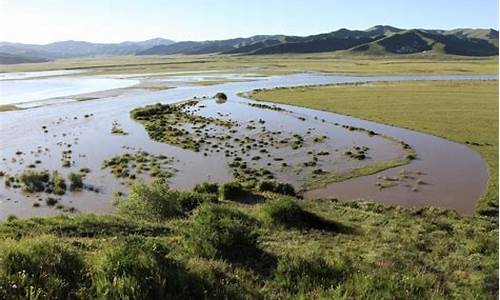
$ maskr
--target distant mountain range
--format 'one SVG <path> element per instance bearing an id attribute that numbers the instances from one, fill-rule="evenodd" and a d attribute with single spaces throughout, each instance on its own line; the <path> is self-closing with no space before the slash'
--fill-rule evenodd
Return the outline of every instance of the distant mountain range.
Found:
<path id="1" fill-rule="evenodd" d="M 85 57 L 99 56 L 106 55 L 110 56 L 123 55 L 132 55 L 159 45 L 168 45 L 175 42 L 161 37 L 149 40 L 136 42 L 108 43 L 93 43 L 81 41 L 65 41 L 52 43 L 43 45 L 0 42 L 0 64 L 27 62 L 45 61 L 62 58 Z"/>
<path id="2" fill-rule="evenodd" d="M 158 55 L 181 54 L 217 54 L 253 55 L 295 53 L 307 53 L 341 51 L 379 55 L 397 54 L 430 53 L 437 53 L 467 56 L 498 56 L 499 32 L 493 29 L 455 29 L 451 30 L 403 29 L 390 26 L 378 25 L 365 30 L 354 30 L 342 29 L 328 33 L 307 36 L 261 35 L 251 37 L 209 41 L 187 41 L 175 42 L 170 40 L 158 38 L 139 42 L 126 42 L 114 44 L 104 44 L 74 41 L 64 41 L 41 45 L 0 42 L 0 64 L 44 61 L 61 58 L 98 56 L 105 55 Z"/>

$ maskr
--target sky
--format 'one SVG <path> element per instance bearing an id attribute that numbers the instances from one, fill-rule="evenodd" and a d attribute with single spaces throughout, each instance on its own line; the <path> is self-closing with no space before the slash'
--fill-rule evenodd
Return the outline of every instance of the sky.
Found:
<path id="1" fill-rule="evenodd" d="M 386 0 L 380 1 L 362 0 L 181 0 L 0 0 L 0 41 L 31 43 L 41 44 L 64 40 L 83 40 L 93 42 L 119 42 L 128 40 L 135 41 L 158 37 L 168 38 L 176 41 L 189 40 L 208 40 L 250 36 L 258 34 L 269 34 L 306 35 L 329 32 L 342 28 L 355 29 L 365 29 L 374 25 L 383 24 L 404 28 L 446 29 L 467 27 L 476 28 L 491 28 L 498 29 L 498 0 Z"/>

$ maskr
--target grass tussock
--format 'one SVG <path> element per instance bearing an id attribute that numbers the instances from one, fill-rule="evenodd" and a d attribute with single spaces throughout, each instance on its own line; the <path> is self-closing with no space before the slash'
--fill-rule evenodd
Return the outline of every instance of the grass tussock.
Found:
<path id="1" fill-rule="evenodd" d="M 171 190 L 163 180 L 155 180 L 151 186 L 141 183 L 134 183 L 131 187 L 127 198 L 118 197 L 114 200 L 119 214 L 133 218 L 155 221 L 159 221 L 184 216 L 188 214 L 197 207 L 203 203 L 208 202 L 217 202 L 217 197 L 209 194 L 184 191 Z"/>
<path id="2" fill-rule="evenodd" d="M 194 254 L 207 258 L 214 258 L 234 260 L 239 260 L 254 253 L 258 245 L 258 235 L 255 229 L 254 221 L 248 216 L 237 210 L 218 206 L 211 204 L 204 204 L 196 213 L 193 218 L 191 223 L 185 231 L 185 240 L 187 249 Z"/>

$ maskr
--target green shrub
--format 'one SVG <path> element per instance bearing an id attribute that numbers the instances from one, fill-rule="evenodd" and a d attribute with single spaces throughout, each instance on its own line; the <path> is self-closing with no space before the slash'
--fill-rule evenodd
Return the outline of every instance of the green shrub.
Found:
<path id="1" fill-rule="evenodd" d="M 24 186 L 23 189 L 27 192 L 34 193 L 38 192 L 42 192 L 46 189 L 50 182 L 50 176 L 49 172 L 45 170 L 43 171 L 37 171 L 29 170 L 22 173 L 19 178 L 21 182 Z"/>
<path id="2" fill-rule="evenodd" d="M 267 202 L 262 205 L 258 212 L 258 217 L 264 222 L 268 224 L 285 226 L 286 227 L 303 227 L 306 220 L 305 219 L 304 211 L 302 209 L 295 199 L 287 197 L 279 197 L 281 198 L 274 199 Z"/>
<path id="3" fill-rule="evenodd" d="M 322 218 L 322 217 L 302 209 L 301 205 L 297 204 L 297 199 L 285 196 L 281 196 L 280 198 L 270 200 L 262 205 L 256 213 L 258 219 L 266 224 L 276 226 L 282 226 L 288 228 L 295 228 L 303 230 L 311 229 L 342 233 L 352 233 L 353 229 L 340 223 Z"/>
<path id="4" fill-rule="evenodd" d="M 83 176 L 82 174 L 74 173 L 70 173 L 68 177 L 68 178 L 70 182 L 70 190 L 72 191 L 76 191 L 80 190 L 84 187 L 83 180 Z"/>
<path id="5" fill-rule="evenodd" d="M 57 171 L 54 171 L 52 174 L 51 187 L 53 193 L 57 195 L 64 195 L 66 191 L 67 187 L 64 178 L 61 177 Z"/>
<path id="6" fill-rule="evenodd" d="M 165 291 L 165 285 L 162 281 L 161 266 L 157 259 L 163 259 L 166 254 L 163 248 L 147 248 L 136 242 L 130 241 L 125 242 L 121 242 L 106 248 L 96 255 L 96 259 L 93 264 L 92 274 L 94 287 L 97 298 L 102 299 L 160 299 Z"/>
<path id="7" fill-rule="evenodd" d="M 164 220 L 169 218 L 185 216 L 202 203 L 205 202 L 217 202 L 216 196 L 191 192 L 171 190 L 163 180 L 156 180 L 149 186 L 143 183 L 137 183 L 131 186 L 127 199 L 118 198 L 114 201 L 119 213 L 125 215 L 135 218 L 156 221 Z"/>
<path id="8" fill-rule="evenodd" d="M 120 198 L 115 199 L 115 204 L 117 207 L 119 214 L 126 215 L 135 218 L 156 221 L 163 220 L 169 218 L 176 217 L 181 215 L 181 208 L 179 202 L 170 197 L 170 191 L 168 186 L 162 182 L 155 181 L 149 186 L 143 183 L 138 183 L 134 184 L 130 187 L 128 196 L 126 199 Z"/>
<path id="9" fill-rule="evenodd" d="M 203 204 L 194 216 L 191 225 L 186 229 L 184 233 L 186 245 L 191 252 L 202 257 L 213 258 L 224 258 L 232 260 L 240 259 L 247 255 L 257 248 L 258 236 L 255 230 L 255 224 L 248 216 L 238 210 L 225 208 L 212 204 Z"/>
<path id="10" fill-rule="evenodd" d="M 227 95 L 225 93 L 219 92 L 215 94 L 213 98 L 215 99 L 222 100 L 227 100 Z"/>
<path id="11" fill-rule="evenodd" d="M 280 183 L 275 181 L 267 180 L 262 180 L 264 181 L 259 181 L 257 185 L 257 190 L 261 192 L 272 192 L 285 195 L 293 196 L 297 195 L 296 194 L 294 187 L 290 184 L 286 183 Z"/>
<path id="12" fill-rule="evenodd" d="M 70 299 L 75 298 L 81 288 L 88 286 L 88 279 L 83 258 L 75 251 L 58 239 L 41 238 L 41 239 L 21 241 L 14 243 L 8 240 L 3 242 L 0 248 L 0 276 L 9 282 L 8 286 L 0 287 L 0 297 L 2 292 L 8 293 L 12 299 L 21 299 L 29 295 L 33 298 L 50 299 Z M 3 280 L 0 280 L 1 285 Z"/>
<path id="13" fill-rule="evenodd" d="M 219 185 L 217 183 L 213 183 L 206 182 L 199 184 L 198 184 L 194 186 L 193 191 L 199 193 L 217 194 L 219 189 Z"/>
<path id="14" fill-rule="evenodd" d="M 219 186 L 219 191 L 220 199 L 223 200 L 233 200 L 238 197 L 244 196 L 246 192 L 241 183 L 234 181 L 235 182 L 230 182 L 223 184 Z"/>
<path id="15" fill-rule="evenodd" d="M 186 214 L 190 212 L 199 206 L 203 203 L 217 203 L 218 199 L 216 195 L 210 194 L 193 192 L 185 191 L 172 191 L 172 195 L 176 198 L 180 206 L 183 213 Z"/>
<path id="16" fill-rule="evenodd" d="M 326 289 L 333 288 L 343 282 L 347 276 L 349 267 L 344 263 L 333 266 L 326 262 L 322 257 L 314 256 L 309 258 L 305 258 L 298 256 L 292 256 L 286 255 L 279 258 L 277 266 L 274 275 L 273 281 L 278 287 L 285 290 L 289 293 L 295 294 L 307 292 L 319 288 Z"/>

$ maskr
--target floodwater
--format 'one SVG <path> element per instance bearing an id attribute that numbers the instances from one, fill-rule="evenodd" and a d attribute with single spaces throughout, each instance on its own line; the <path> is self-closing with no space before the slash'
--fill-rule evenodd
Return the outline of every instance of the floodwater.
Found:
<path id="1" fill-rule="evenodd" d="M 34 102 L 40 100 L 101 91 L 128 87 L 137 84 L 138 80 L 128 79 L 118 79 L 101 76 L 77 76 L 78 71 L 45 71 L 41 72 L 9 73 L 0 74 L 0 105 L 7 104 L 14 104 L 25 103 L 24 107 L 30 106 L 26 104 L 32 102 L 37 103 L 32 106 L 38 106 L 39 102 Z"/>
<path id="2" fill-rule="evenodd" d="M 311 168 L 298 168 L 301 163 L 310 160 L 310 151 L 328 151 L 330 155 L 319 158 L 319 167 L 326 171 L 337 172 L 399 158 L 405 155 L 398 143 L 380 136 L 371 137 L 361 132 L 347 130 L 334 124 L 350 125 L 374 131 L 407 142 L 417 151 L 418 159 L 406 166 L 393 169 L 375 175 L 362 177 L 331 185 L 306 193 L 305 197 L 373 200 L 410 207 L 435 206 L 455 209 L 461 213 L 471 213 L 485 186 L 487 174 L 484 162 L 476 153 L 465 146 L 432 136 L 340 115 L 284 105 L 278 105 L 288 110 L 283 112 L 252 107 L 248 105 L 249 100 L 238 97 L 237 93 L 260 88 L 350 82 L 411 80 L 496 79 L 492 76 L 471 76 L 367 77 L 331 76 L 316 74 L 298 74 L 254 79 L 247 82 L 234 82 L 211 86 L 182 86 L 164 91 L 149 91 L 87 101 L 59 103 L 18 111 L 0 113 L 0 170 L 14 175 L 36 160 L 41 160 L 36 169 L 58 170 L 62 175 L 77 171 L 82 167 L 91 168 L 84 182 L 99 189 L 98 193 L 88 191 L 69 193 L 61 197 L 60 203 L 67 207 L 74 207 L 79 212 L 112 213 L 112 194 L 118 191 L 126 192 L 128 186 L 101 168 L 102 161 L 117 155 L 141 149 L 153 154 L 163 154 L 175 158 L 174 167 L 178 170 L 170 180 L 171 187 L 187 189 L 202 181 L 224 182 L 232 179 L 232 173 L 222 152 L 210 152 L 208 156 L 151 140 L 142 125 L 128 117 L 131 109 L 156 102 L 173 103 L 197 97 L 211 96 L 218 92 L 225 92 L 229 98 L 225 104 L 217 104 L 212 98 L 200 101 L 199 114 L 237 121 L 243 129 L 251 120 L 264 119 L 266 130 L 303 135 L 306 141 L 304 147 L 293 151 L 273 150 L 269 155 L 282 157 L 293 166 L 286 168 L 267 166 L 269 159 L 250 162 L 252 167 L 266 166 L 271 168 L 279 180 L 287 181 L 299 187 L 311 178 Z M 50 215 L 62 212 L 41 202 L 41 207 L 33 207 L 33 203 L 45 199 L 46 195 L 26 195 L 1 184 L 0 189 L 0 220 L 11 214 L 23 217 Z M 381 175 L 396 176 L 403 168 L 416 179 L 426 183 L 418 185 L 418 191 L 413 187 L 415 183 L 400 182 L 395 186 L 380 190 L 375 185 Z M 341 154 L 355 146 L 369 146 L 368 159 L 361 161 L 348 159 Z M 61 168 L 62 150 L 72 149 L 71 168 Z M 110 132 L 113 121 L 117 121 L 128 135 L 114 135 Z M 313 137 L 327 135 L 327 140 L 317 144 L 310 142 Z M 241 129 L 238 134 L 249 135 L 256 134 Z M 49 131 L 44 134 L 43 125 Z M 20 150 L 23 155 L 15 155 Z"/>

